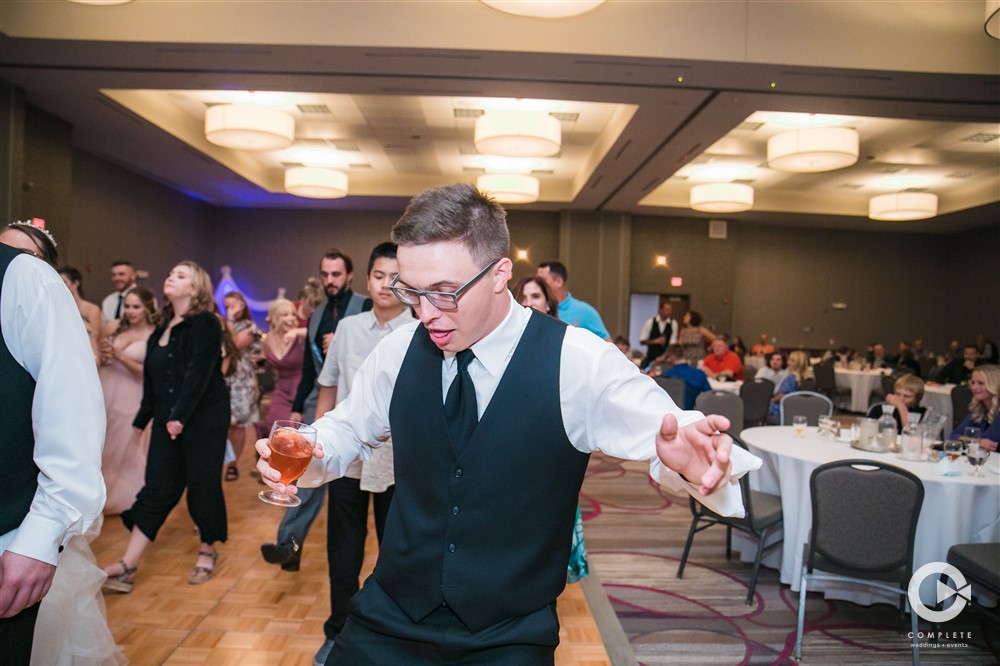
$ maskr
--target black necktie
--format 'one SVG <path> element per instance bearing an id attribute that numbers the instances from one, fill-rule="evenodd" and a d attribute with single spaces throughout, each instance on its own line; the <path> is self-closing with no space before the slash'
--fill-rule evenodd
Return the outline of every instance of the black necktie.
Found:
<path id="1" fill-rule="evenodd" d="M 117 319 L 121 318 L 122 314 L 123 305 L 124 299 L 124 292 L 119 293 L 117 306 L 115 312 L 114 318 Z"/>
<path id="2" fill-rule="evenodd" d="M 476 356 L 470 348 L 457 353 L 457 374 L 449 388 L 444 406 L 449 429 L 456 453 L 460 453 L 468 442 L 472 435 L 478 423 L 478 411 L 474 384 L 468 370 L 469 365 Z"/>

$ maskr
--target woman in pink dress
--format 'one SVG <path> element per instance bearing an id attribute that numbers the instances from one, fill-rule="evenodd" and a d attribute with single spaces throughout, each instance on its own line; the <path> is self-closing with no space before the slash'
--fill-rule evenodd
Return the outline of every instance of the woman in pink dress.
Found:
<path id="1" fill-rule="evenodd" d="M 270 329 L 262 344 L 263 352 L 267 361 L 277 374 L 277 381 L 270 397 L 270 404 L 265 418 L 256 424 L 257 433 L 260 438 L 267 437 L 275 420 L 287 420 L 291 412 L 291 408 L 300 379 L 304 350 L 301 338 L 304 329 L 298 328 L 295 304 L 286 299 L 276 299 L 269 307 L 267 319 Z"/>
<path id="2" fill-rule="evenodd" d="M 104 392 L 107 423 L 102 465 L 107 491 L 107 499 L 104 511 L 105 515 L 118 514 L 132 506 L 138 492 L 143 486 L 150 432 L 148 427 L 139 435 L 131 425 L 139 408 L 143 392 L 143 370 L 147 341 L 153 330 L 153 321 L 156 314 L 156 303 L 153 293 L 142 287 L 137 287 L 126 295 L 123 305 L 123 316 L 109 338 L 101 343 L 99 374 Z"/>

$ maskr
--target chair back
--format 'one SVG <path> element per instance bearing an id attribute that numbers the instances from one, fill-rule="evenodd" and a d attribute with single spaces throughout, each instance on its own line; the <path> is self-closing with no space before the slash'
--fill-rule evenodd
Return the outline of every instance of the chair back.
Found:
<path id="1" fill-rule="evenodd" d="M 866 418 L 872 418 L 879 419 L 883 414 L 882 406 L 888 403 L 884 401 L 870 404 L 866 414 Z"/>
<path id="2" fill-rule="evenodd" d="M 767 379 L 756 377 L 751 381 L 745 381 L 740 388 L 740 397 L 743 402 L 744 425 L 762 425 L 767 417 L 769 404 L 774 392 L 774 383 Z"/>
<path id="3" fill-rule="evenodd" d="M 836 386 L 835 377 L 835 370 L 833 365 L 828 363 L 820 363 L 813 367 L 817 391 L 831 397 L 835 395 Z"/>
<path id="4" fill-rule="evenodd" d="M 784 395 L 780 402 L 780 424 L 785 425 L 791 425 L 795 416 L 804 415 L 807 419 L 807 425 L 816 426 L 820 415 L 833 416 L 833 403 L 828 397 L 819 393 L 808 391 L 798 391 Z"/>
<path id="5" fill-rule="evenodd" d="M 659 376 L 654 378 L 657 384 L 661 386 L 668 394 L 677 406 L 683 409 L 685 404 L 685 397 L 686 389 L 683 381 L 675 377 L 665 377 Z"/>
<path id="6" fill-rule="evenodd" d="M 936 368 L 937 363 L 935 358 L 929 356 L 925 356 L 918 359 L 918 363 L 920 370 L 921 376 L 925 381 L 930 379 L 932 374 Z"/>
<path id="7" fill-rule="evenodd" d="M 860 573 L 868 577 L 898 581 L 905 586 L 911 575 L 916 528 L 924 496 L 924 488 L 919 478 L 907 471 L 889 464 L 868 460 L 841 460 L 818 466 L 809 477 L 812 508 L 812 527 L 807 560 L 810 574 L 815 566 L 825 571 L 828 563 L 840 568 Z"/>
<path id="8" fill-rule="evenodd" d="M 969 410 L 969 406 L 972 400 L 972 393 L 970 387 L 963 385 L 958 385 L 953 388 L 950 395 L 952 404 L 953 418 L 952 429 L 962 422 L 968 414 Z"/>
<path id="9" fill-rule="evenodd" d="M 718 390 L 698 394 L 694 408 L 706 414 L 715 414 L 725 416 L 730 422 L 730 429 L 726 432 L 733 437 L 738 436 L 741 432 L 743 427 L 744 411 L 743 400 L 738 396 L 729 392 Z"/>
<path id="10" fill-rule="evenodd" d="M 757 366 L 749 365 L 744 365 L 744 381 L 752 381 L 756 375 L 758 368 Z"/>
<path id="11" fill-rule="evenodd" d="M 880 380 L 882 391 L 884 396 L 888 396 L 893 394 L 895 389 L 895 383 L 899 376 L 895 374 L 890 375 L 883 375 Z"/>

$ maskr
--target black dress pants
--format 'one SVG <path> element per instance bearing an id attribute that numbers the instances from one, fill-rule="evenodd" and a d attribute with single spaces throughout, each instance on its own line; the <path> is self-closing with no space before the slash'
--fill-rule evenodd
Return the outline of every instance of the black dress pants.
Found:
<path id="1" fill-rule="evenodd" d="M 381 543 L 389 507 L 394 493 L 394 485 L 381 493 L 371 493 L 360 489 L 360 480 L 345 477 L 328 482 L 327 553 L 330 587 L 330 615 L 324 624 L 324 635 L 329 640 L 335 640 L 347 621 L 351 597 L 359 590 L 359 578 L 364 558 L 364 547 L 367 536 L 367 525 L 369 498 L 374 502 L 374 517 L 378 542 Z"/>
<path id="2" fill-rule="evenodd" d="M 15 617 L 0 619 L 0 666 L 28 666 L 32 650 L 34 630 L 40 606 L 40 602 L 21 611 Z"/>
<path id="3" fill-rule="evenodd" d="M 136 525 L 148 539 L 155 540 L 158 531 L 187 488 L 187 508 L 200 533 L 200 541 L 210 544 L 227 539 L 227 518 L 221 478 L 228 426 L 228 409 L 223 418 L 193 420 L 176 440 L 171 440 L 163 422 L 154 421 L 147 461 L 144 486 L 137 495 L 136 501 L 130 509 L 122 514 L 122 520 L 129 530 Z"/>

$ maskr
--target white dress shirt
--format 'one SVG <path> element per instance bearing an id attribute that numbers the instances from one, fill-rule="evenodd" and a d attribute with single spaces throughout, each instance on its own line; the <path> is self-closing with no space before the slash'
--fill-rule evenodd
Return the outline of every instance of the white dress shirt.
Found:
<path id="1" fill-rule="evenodd" d="M 680 428 L 704 418 L 700 412 L 681 410 L 652 379 L 644 375 L 613 345 L 582 329 L 568 326 L 563 342 L 560 369 L 560 407 L 569 442 L 583 453 L 599 451 L 618 458 L 649 461 L 651 477 L 676 493 L 684 489 L 718 514 L 743 516 L 742 500 L 737 479 L 751 469 L 759 468 L 761 461 L 744 450 L 732 447 L 732 482 L 706 498 L 699 495 L 696 485 L 685 482 L 679 475 L 661 464 L 656 452 L 655 441 L 664 413 L 675 414 Z M 315 422 L 325 458 L 313 460 L 299 484 L 310 488 L 342 475 L 353 460 L 370 458 L 371 450 L 390 437 L 389 407 L 396 378 L 417 326 L 415 322 L 388 335 L 367 358 L 355 378 L 353 389 L 345 402 Z M 531 315 L 531 309 L 519 306 L 509 294 L 510 311 L 498 327 L 472 346 L 476 358 L 468 368 L 476 389 L 479 417 L 487 409 Z M 442 364 L 442 403 L 457 372 L 454 353 L 445 352 Z"/>
<path id="2" fill-rule="evenodd" d="M 39 259 L 26 254 L 11 260 L 3 279 L 0 312 L 4 341 L 15 361 L 27 370 L 36 383 L 32 407 L 32 421 L 35 439 L 34 461 L 39 469 L 38 484 L 29 512 L 18 528 L 0 536 L 0 552 L 9 550 L 53 565 L 57 565 L 58 551 L 73 536 L 84 533 L 101 515 L 105 500 L 105 487 L 101 471 L 102 450 L 105 432 L 105 410 L 102 390 L 88 337 L 73 298 L 57 272 Z"/>
<path id="3" fill-rule="evenodd" d="M 662 333 L 664 326 L 669 323 L 671 327 L 671 333 L 665 345 L 676 344 L 680 327 L 676 319 L 670 318 L 662 320 L 657 316 L 646 321 L 641 329 L 639 339 L 642 340 L 649 340 L 651 336 L 653 321 L 656 320 Z"/>
<path id="4" fill-rule="evenodd" d="M 115 291 L 109 294 L 102 300 L 101 311 L 102 321 L 106 322 L 118 319 L 115 315 L 119 304 L 119 298 L 125 296 L 137 287 L 134 284 L 121 291 Z"/>
<path id="5" fill-rule="evenodd" d="M 405 306 L 403 312 L 381 327 L 373 311 L 369 311 L 347 317 L 340 321 L 317 381 L 321 387 L 337 387 L 336 404 L 342 403 L 349 395 L 355 377 L 363 362 L 380 341 L 393 331 L 414 321 L 411 309 Z M 361 480 L 360 489 L 370 492 L 384 492 L 394 484 L 393 460 L 390 440 L 373 451 L 371 460 L 364 463 L 358 460 L 349 467 L 343 476 Z"/>

